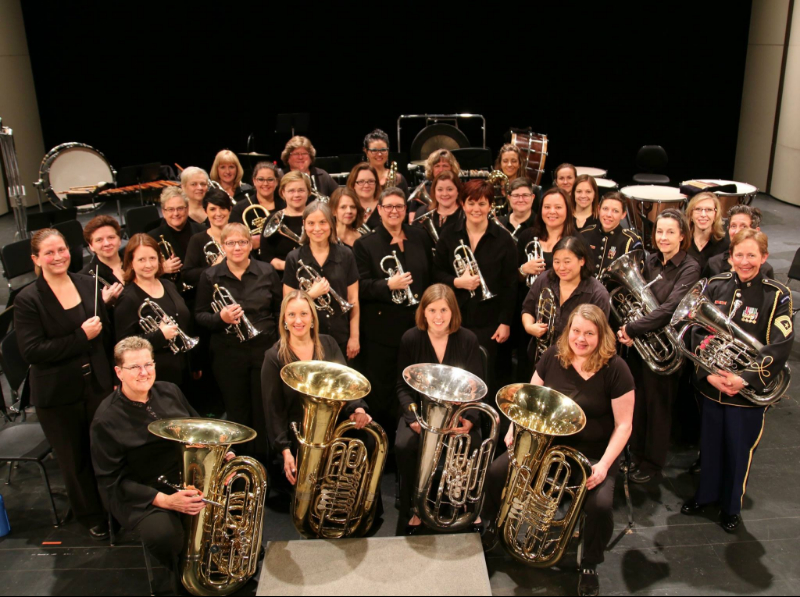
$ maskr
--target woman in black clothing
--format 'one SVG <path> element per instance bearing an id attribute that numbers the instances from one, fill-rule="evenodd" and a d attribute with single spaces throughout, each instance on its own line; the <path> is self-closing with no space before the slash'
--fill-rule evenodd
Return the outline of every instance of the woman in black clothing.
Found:
<path id="1" fill-rule="evenodd" d="M 463 186 L 457 174 L 447 169 L 435 177 L 431 186 L 431 205 L 421 205 L 414 216 L 414 225 L 423 226 L 422 222 L 418 220 L 422 215 L 430 213 L 431 221 L 438 237 L 441 237 L 443 230 L 464 221 L 463 203 L 462 198 Z M 429 224 L 424 224 L 425 230 L 429 231 Z M 431 235 L 434 244 L 439 240 Z"/>
<path id="2" fill-rule="evenodd" d="M 686 216 L 689 221 L 691 233 L 691 244 L 686 252 L 699 263 L 702 272 L 710 258 L 726 251 L 730 245 L 730 240 L 723 227 L 722 220 L 721 206 L 718 198 L 714 193 L 702 192 L 694 196 L 689 202 L 686 209 Z"/>
<path id="3" fill-rule="evenodd" d="M 600 590 L 595 567 L 604 561 L 604 550 L 613 533 L 613 499 L 615 482 L 619 466 L 619 457 L 630 437 L 634 405 L 634 380 L 624 360 L 617 356 L 614 335 L 602 311 L 595 305 L 580 305 L 572 314 L 556 345 L 549 348 L 538 364 L 531 383 L 553 389 L 573 399 L 583 410 L 586 416 L 586 427 L 576 435 L 558 438 L 557 444 L 575 448 L 589 459 L 592 465 L 592 472 L 587 481 L 588 493 L 582 509 L 586 517 L 583 529 L 584 554 L 582 559 L 577 595 L 597 595 Z M 502 491 L 507 477 L 509 458 L 506 453 L 492 462 L 486 482 L 486 496 L 482 513 L 485 519 L 494 520 L 500 508 Z M 484 535 L 484 548 L 491 548 L 495 542 L 495 529 L 489 528 Z M 513 424 L 504 438 L 510 451 L 514 436 Z"/>
<path id="4" fill-rule="evenodd" d="M 96 293 L 96 282 L 93 278 L 68 272 L 70 257 L 69 249 L 62 234 L 53 228 L 36 231 L 31 240 L 32 259 L 39 275 L 37 280 L 20 291 L 15 302 L 14 323 L 20 350 L 26 362 L 31 365 L 29 379 L 32 402 L 45 435 L 52 447 L 64 479 L 72 510 L 78 521 L 87 527 L 94 538 L 101 539 L 108 535 L 107 521 L 91 465 L 89 438 L 89 425 L 101 401 L 112 389 L 111 366 L 108 359 L 111 347 L 111 327 L 103 301 Z"/>
<path id="5" fill-rule="evenodd" d="M 572 195 L 572 208 L 577 232 L 581 232 L 589 226 L 599 224 L 599 200 L 600 198 L 596 181 L 592 176 L 584 174 L 577 177 L 574 184 Z"/>
<path id="6" fill-rule="evenodd" d="M 204 226 L 208 226 L 207 215 L 204 209 L 203 200 L 209 188 L 209 177 L 205 170 L 194 166 L 189 166 L 181 172 L 181 187 L 189 203 L 188 217 L 193 221 Z"/>
<path id="7" fill-rule="evenodd" d="M 309 139 L 303 136 L 294 136 L 287 143 L 281 154 L 281 159 L 291 172 L 298 172 L 309 176 L 313 182 L 308 185 L 324 196 L 329 197 L 339 186 L 326 171 L 313 165 L 316 155 L 316 151 Z"/>
<path id="8" fill-rule="evenodd" d="M 101 282 L 103 300 L 109 308 L 116 303 L 123 290 L 122 260 L 120 256 L 121 234 L 121 226 L 112 216 L 102 215 L 95 217 L 86 224 L 83 231 L 85 241 L 93 255 L 90 263 L 83 268 L 80 273 L 86 275 L 98 275 L 108 286 Z"/>
<path id="9" fill-rule="evenodd" d="M 523 177 L 521 178 L 516 178 L 509 186 L 508 202 L 510 207 L 510 214 L 499 217 L 498 219 L 517 239 L 523 231 L 533 226 L 536 220 L 536 215 L 532 209 L 535 196 L 534 191 L 534 186 L 529 179 Z"/>
<path id="10" fill-rule="evenodd" d="M 419 407 L 421 397 L 403 380 L 402 373 L 408 366 L 424 363 L 437 363 L 461 368 L 481 378 L 485 378 L 478 340 L 474 333 L 461 326 L 461 316 L 453 290 L 442 284 L 434 284 L 425 291 L 416 312 L 416 326 L 406 331 L 402 338 L 399 351 L 396 391 L 401 410 L 395 442 L 395 447 L 400 488 L 400 517 L 410 517 L 405 534 L 413 534 L 421 526 L 421 520 L 412 510 L 412 497 L 418 466 L 418 453 L 421 428 L 411 407 L 413 403 Z M 470 432 L 472 448 L 480 446 L 480 428 L 477 417 L 461 418 L 460 434 Z"/>
<path id="11" fill-rule="evenodd" d="M 380 223 L 380 217 L 377 208 L 381 194 L 381 188 L 378 182 L 378 175 L 375 169 L 367 162 L 362 162 L 353 167 L 347 181 L 346 186 L 355 192 L 364 211 L 364 224 L 371 231 L 377 229 Z"/>
<path id="12" fill-rule="evenodd" d="M 330 210 L 326 204 L 314 201 L 305 210 L 303 216 L 303 234 L 300 247 L 290 252 L 286 259 L 283 277 L 283 293 L 288 294 L 291 290 L 300 288 L 298 275 L 306 280 L 309 285 L 302 289 L 316 302 L 320 323 L 320 333 L 334 337 L 341 351 L 349 359 L 354 359 L 360 351 L 358 284 L 359 277 L 353 252 L 349 248 L 341 246 L 338 242 L 334 220 Z M 342 306 L 334 297 L 334 292 L 353 307 L 343 313 Z M 313 269 L 320 278 L 315 278 L 300 266 L 300 260 L 306 268 Z M 319 307 L 320 299 L 328 304 L 328 309 Z"/>
<path id="13" fill-rule="evenodd" d="M 268 231 L 265 226 L 260 243 L 260 252 L 259 259 L 272 265 L 277 271 L 282 272 L 285 267 L 285 260 L 288 253 L 297 248 L 303 231 L 302 216 L 312 190 L 309 180 L 299 172 L 293 171 L 283 176 L 280 182 L 279 193 L 286 205 L 283 210 L 282 227 L 268 236 L 264 235 Z M 284 227 L 295 236 L 297 241 L 287 233 Z"/>
<path id="14" fill-rule="evenodd" d="M 252 205 L 259 205 L 265 209 L 271 214 L 278 210 L 285 208 L 286 204 L 276 192 L 281 176 L 280 171 L 276 165 L 270 162 L 260 162 L 253 168 L 253 183 L 256 191 L 237 201 L 233 208 L 229 219 L 229 223 L 241 223 L 249 225 L 243 221 L 243 212 Z M 254 251 L 259 249 L 261 236 L 255 233 L 251 238 Z"/>
<path id="15" fill-rule="evenodd" d="M 523 276 L 530 275 L 539 275 L 552 266 L 553 254 L 553 248 L 561 238 L 576 235 L 575 224 L 571 206 L 571 196 L 565 191 L 557 187 L 553 187 L 545 192 L 540 203 L 540 211 L 534 225 L 518 235 L 519 240 L 517 244 L 519 271 Z M 526 246 L 537 237 L 543 251 L 543 259 L 527 261 Z"/>
<path id="16" fill-rule="evenodd" d="M 203 271 L 212 265 L 219 264 L 224 258 L 224 252 L 221 245 L 221 234 L 224 226 L 228 224 L 230 214 L 233 206 L 230 197 L 222 191 L 213 188 L 203 197 L 203 206 L 208 218 L 209 228 L 204 231 L 193 236 L 190 241 L 186 254 L 186 258 L 183 273 L 183 278 L 187 284 L 197 287 Z M 210 264 L 206 255 L 209 251 L 218 255 L 214 263 Z"/>
<path id="17" fill-rule="evenodd" d="M 575 186 L 575 182 L 578 176 L 577 169 L 574 165 L 567 163 L 562 163 L 554 170 L 554 186 L 563 190 L 567 195 L 571 197 Z"/>
<path id="18" fill-rule="evenodd" d="M 347 187 L 341 187 L 333 193 L 330 199 L 329 207 L 335 219 L 336 225 L 336 232 L 340 243 L 352 248 L 356 240 L 360 239 L 362 234 L 358 229 L 363 225 L 365 212 L 355 192 L 351 189 Z"/>
<path id="19" fill-rule="evenodd" d="M 224 261 L 204 271 L 197 290 L 196 321 L 211 332 L 210 347 L 211 365 L 223 396 L 228 419 L 254 428 L 259 434 L 251 451 L 263 458 L 266 452 L 265 427 L 261 405 L 261 380 L 260 371 L 264 353 L 278 339 L 276 318 L 280 308 L 282 286 L 277 273 L 271 265 L 251 258 L 250 231 L 242 224 L 229 224 L 222 230 L 221 241 L 226 257 Z M 241 342 L 236 333 L 226 333 L 230 325 L 241 324 L 244 316 L 260 334 Z M 228 290 L 234 302 L 215 312 L 213 308 L 215 285 Z"/>
<path id="20" fill-rule="evenodd" d="M 284 384 L 280 376 L 280 371 L 285 365 L 297 361 L 317 360 L 345 364 L 345 360 L 334 338 L 320 333 L 317 313 L 312 301 L 303 291 L 292 290 L 284 297 L 280 312 L 279 340 L 264 355 L 261 371 L 261 386 L 263 390 L 263 413 L 268 424 L 267 431 L 271 448 L 275 454 L 280 454 L 285 476 L 293 486 L 296 482 L 296 466 L 297 440 L 291 429 L 291 423 L 300 423 L 303 418 L 303 407 L 297 391 Z M 356 428 L 360 429 L 372 421 L 366 403 L 362 400 L 348 401 L 340 415 L 341 420 L 347 418 L 356 422 Z"/>
<path id="21" fill-rule="evenodd" d="M 254 195 L 254 190 L 252 186 L 246 183 L 242 182 L 244 171 L 238 158 L 235 153 L 227 149 L 219 151 L 215 158 L 210 173 L 210 179 L 218 183 L 224 192 L 225 191 L 235 204 L 241 201 L 248 201 Z"/>
<path id="22" fill-rule="evenodd" d="M 363 150 L 368 162 L 375 170 L 378 176 L 378 180 L 381 190 L 387 189 L 387 181 L 389 172 L 389 168 L 387 167 L 389 155 L 389 137 L 385 132 L 379 129 L 376 129 L 364 137 L 363 146 Z M 395 186 L 401 189 L 407 196 L 409 192 L 408 184 L 404 176 L 400 173 L 396 171 L 394 184 L 388 186 Z"/>
<path id="23" fill-rule="evenodd" d="M 633 340 L 648 332 L 656 332 L 668 325 L 674 312 L 682 298 L 700 277 L 700 265 L 686 253 L 691 241 L 689 225 L 684 215 L 676 209 L 667 209 L 657 216 L 654 235 L 658 251 L 648 256 L 644 265 L 644 277 L 648 283 L 653 281 L 661 274 L 661 278 L 648 288 L 660 306 L 645 316 L 620 328 L 618 335 L 621 342 L 627 346 L 633 346 Z M 635 483 L 646 483 L 660 475 L 666 461 L 671 429 L 672 404 L 676 396 L 681 370 L 666 376 L 654 373 L 635 350 L 628 350 L 628 362 L 636 380 L 636 407 L 631 445 L 637 468 L 629 477 Z"/>
<path id="24" fill-rule="evenodd" d="M 185 352 L 173 353 L 169 347 L 169 341 L 175 341 L 180 331 L 190 335 L 192 330 L 190 310 L 172 282 L 162 278 L 162 267 L 163 259 L 155 240 L 145 234 L 134 234 L 126 246 L 123 268 L 126 287 L 114 311 L 116 341 L 132 336 L 141 336 L 148 340 L 154 348 L 154 356 L 160 379 L 181 386 L 186 383 L 189 369 L 189 354 Z M 178 325 L 168 324 L 154 317 L 158 330 L 151 332 L 144 331 L 140 325 L 139 309 L 147 298 L 158 305 Z M 142 314 L 154 316 L 154 312 L 148 308 Z"/>

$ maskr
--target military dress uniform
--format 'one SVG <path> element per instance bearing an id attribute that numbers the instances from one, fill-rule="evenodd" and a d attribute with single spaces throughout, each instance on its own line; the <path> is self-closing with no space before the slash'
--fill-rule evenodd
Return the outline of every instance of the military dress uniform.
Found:
<path id="1" fill-rule="evenodd" d="M 584 241 L 589 247 L 594 263 L 594 275 L 597 279 L 616 259 L 634 250 L 643 248 L 641 237 L 633 230 L 624 228 L 620 225 L 608 232 L 604 231 L 600 223 L 590 225 L 582 230 L 581 235 Z"/>
<path id="2" fill-rule="evenodd" d="M 763 434 L 766 410 L 770 407 L 756 405 L 740 393 L 732 397 L 717 390 L 707 380 L 709 373 L 697 367 L 694 383 L 699 393 L 704 397 L 701 438 L 702 470 L 695 500 L 700 505 L 719 502 L 721 510 L 728 515 L 739 515 L 754 454 Z M 760 271 L 750 282 L 741 282 L 735 273 L 726 272 L 710 279 L 704 293 L 707 298 L 726 315 L 733 316 L 732 321 L 764 345 L 759 354 L 761 361 L 760 368 L 748 369 L 739 375 L 750 389 L 763 392 L 766 384 L 774 382 L 788 360 L 794 338 L 792 319 L 792 297 L 788 287 L 767 277 Z M 709 334 L 697 326 L 692 336 L 692 348 L 694 351 Z M 742 303 L 733 314 L 736 300 Z"/>

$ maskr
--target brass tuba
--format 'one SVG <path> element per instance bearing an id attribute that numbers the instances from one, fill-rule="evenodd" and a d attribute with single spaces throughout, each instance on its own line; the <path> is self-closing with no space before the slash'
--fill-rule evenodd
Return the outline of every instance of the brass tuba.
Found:
<path id="1" fill-rule="evenodd" d="M 264 206 L 259 203 L 255 203 L 248 206 L 242 213 L 242 219 L 244 223 L 248 228 L 251 235 L 260 235 L 271 213 Z"/>
<path id="2" fill-rule="evenodd" d="M 487 386 L 480 378 L 459 368 L 436 364 L 418 364 L 407 367 L 403 372 L 404 381 L 422 396 L 421 414 L 418 410 L 414 402 L 411 407 L 421 428 L 418 471 L 413 500 L 418 516 L 428 527 L 443 531 L 459 531 L 474 523 L 480 513 L 484 496 L 484 484 L 488 468 L 492 461 L 498 434 L 499 416 L 493 408 L 481 402 L 487 391 Z M 487 415 L 491 422 L 491 435 L 473 450 L 470 436 L 466 434 L 455 435 L 452 430 L 460 426 L 459 418 L 470 410 L 477 410 Z"/>
<path id="3" fill-rule="evenodd" d="M 301 238 L 283 223 L 285 211 L 283 210 L 279 210 L 274 212 L 265 225 L 263 231 L 263 236 L 267 238 L 273 236 L 276 232 L 290 239 L 300 246 L 301 242 Z"/>
<path id="4" fill-rule="evenodd" d="M 646 283 L 639 265 L 641 251 L 637 250 L 626 254 L 615 260 L 606 270 L 606 277 L 620 285 L 610 292 L 610 308 L 622 326 L 637 320 L 658 308 L 659 304 L 647 288 L 660 279 L 660 275 L 650 282 Z M 676 337 L 670 326 L 665 326 L 662 330 L 648 332 L 634 340 L 634 346 L 651 370 L 660 375 L 668 375 L 680 369 L 684 362 L 682 344 Z"/>
<path id="5" fill-rule="evenodd" d="M 264 502 L 268 492 L 267 475 L 262 465 L 252 457 L 240 456 L 225 463 L 225 456 L 231 445 L 251 441 L 257 433 L 248 427 L 227 421 L 199 418 L 163 419 L 149 423 L 148 431 L 161 438 L 181 443 L 183 465 L 181 489 L 190 486 L 202 491 L 207 505 L 197 516 L 183 516 L 187 544 L 182 559 L 181 581 L 192 595 L 228 595 L 238 590 L 256 573 L 261 543 L 264 513 Z"/>
<path id="6" fill-rule="evenodd" d="M 555 327 L 556 305 L 555 297 L 553 291 L 549 288 L 545 287 L 540 294 L 537 307 L 537 323 L 545 323 L 548 327 L 547 331 L 540 338 L 536 338 L 536 345 L 535 360 L 538 361 L 547 349 L 552 345 L 555 338 Z"/>
<path id="7" fill-rule="evenodd" d="M 138 310 L 139 323 L 142 330 L 147 333 L 154 333 L 160 330 L 160 322 L 177 326 L 177 322 L 165 312 L 160 305 L 149 298 L 145 298 Z M 173 354 L 177 354 L 181 352 L 187 352 L 195 347 L 199 342 L 199 338 L 191 338 L 178 327 L 178 335 L 168 341 L 168 346 Z"/>
<path id="8" fill-rule="evenodd" d="M 299 392 L 304 412 L 302 427 L 292 422 L 292 428 L 299 442 L 297 461 L 297 481 L 292 511 L 295 527 L 304 537 L 329 539 L 364 535 L 370 528 L 375 516 L 381 477 L 388 451 L 388 439 L 383 429 L 373 421 L 362 429 L 375 439 L 375 448 L 370 459 L 365 444 L 360 439 L 344 437 L 347 432 L 355 427 L 355 422 L 348 420 L 336 425 L 339 413 L 347 402 L 361 398 L 370 392 L 370 382 L 356 371 L 343 365 L 321 361 L 298 361 L 287 365 L 281 371 L 281 378 L 289 387 Z"/>
<path id="9" fill-rule="evenodd" d="M 458 278 L 465 273 L 478 276 L 480 280 L 480 285 L 482 296 L 481 301 L 489 300 L 497 296 L 491 292 L 482 274 L 479 266 L 472 250 L 461 240 L 459 245 L 454 249 L 454 269 Z M 471 298 L 475 296 L 475 291 L 471 290 L 470 294 Z"/>
<path id="10" fill-rule="evenodd" d="M 697 282 L 682 300 L 672 317 L 671 326 L 681 326 L 677 336 L 685 356 L 711 374 L 718 374 L 722 371 L 739 375 L 746 371 L 755 371 L 767 379 L 770 374 L 765 369 L 760 352 L 764 347 L 762 343 L 746 332 L 732 320 L 742 303 L 738 298 L 732 306 L 731 313 L 727 316 L 703 295 L 707 282 L 704 278 Z M 787 390 L 790 382 L 790 369 L 786 364 L 774 380 L 766 386 L 762 392 L 746 387 L 739 391 L 743 396 L 758 406 L 768 406 L 778 401 Z M 712 334 L 694 351 L 687 350 L 682 343 L 685 333 L 695 326 L 699 326 Z"/>
<path id="11" fill-rule="evenodd" d="M 403 275 L 405 272 L 400 261 L 396 254 L 396 251 L 392 251 L 392 255 L 388 255 L 381 259 L 380 264 L 381 270 L 388 276 L 387 280 L 396 274 Z M 394 290 L 391 292 L 392 296 L 392 301 L 397 304 L 402 304 L 406 302 L 408 306 L 414 306 L 419 303 L 411 290 L 410 285 L 404 290 Z M 384 265 L 387 260 L 394 260 L 394 268 L 391 264 Z"/>
<path id="12" fill-rule="evenodd" d="M 498 407 L 514 424 L 514 442 L 509 448 L 509 468 L 496 525 L 500 537 L 510 554 L 519 561 L 537 567 L 549 567 L 559 562 L 565 552 L 580 514 L 587 490 L 586 484 L 592 473 L 591 463 L 585 456 L 573 448 L 562 446 L 550 446 L 554 436 L 569 436 L 580 432 L 586 424 L 585 413 L 573 400 L 549 388 L 527 384 L 512 384 L 499 389 L 496 399 Z"/>

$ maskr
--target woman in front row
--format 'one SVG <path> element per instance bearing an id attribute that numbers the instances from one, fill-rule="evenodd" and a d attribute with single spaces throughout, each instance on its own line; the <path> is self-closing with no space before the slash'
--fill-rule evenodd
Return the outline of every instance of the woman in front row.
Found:
<path id="1" fill-rule="evenodd" d="M 575 309 L 557 343 L 546 351 L 537 365 L 531 383 L 553 389 L 573 399 L 583 410 L 586 416 L 586 424 L 583 430 L 572 436 L 557 438 L 556 443 L 574 448 L 588 458 L 592 465 L 592 472 L 587 482 L 588 493 L 583 508 L 586 518 L 583 532 L 584 554 L 579 568 L 578 595 L 598 595 L 599 587 L 596 566 L 604 561 L 604 550 L 613 533 L 613 497 L 620 456 L 630 437 L 634 405 L 634 380 L 624 360 L 617 355 L 614 335 L 602 310 L 594 305 L 580 305 Z M 498 514 L 509 465 L 508 453 L 494 460 L 487 475 L 483 519 L 493 521 Z M 484 534 L 484 548 L 488 550 L 495 546 L 497 530 L 490 525 Z M 505 438 L 505 442 L 511 451 L 515 431 L 512 424 Z"/>
<path id="2" fill-rule="evenodd" d="M 782 284 L 766 277 L 761 270 L 768 256 L 768 240 L 766 234 L 746 227 L 731 240 L 730 250 L 733 272 L 724 272 L 710 279 L 704 293 L 710 302 L 732 317 L 733 322 L 764 345 L 757 353 L 761 370 L 749 369 L 738 376 L 730 372 L 711 374 L 702 369 L 697 370 L 694 384 L 703 397 L 701 443 L 702 467 L 696 495 L 682 506 L 681 513 L 688 515 L 696 514 L 712 503 L 719 505 L 721 523 L 724 530 L 732 533 L 741 522 L 740 513 L 753 457 L 763 435 L 767 407 L 754 404 L 740 393 L 745 388 L 762 393 L 766 384 L 775 381 L 789 358 L 794 338 L 792 318 L 792 298 L 790 290 Z M 692 338 L 692 349 L 697 350 L 708 338 L 706 331 L 696 328 Z M 742 301 L 734 311 L 736 301 Z"/>
<path id="3" fill-rule="evenodd" d="M 292 289 L 283 299 L 280 312 L 279 339 L 264 355 L 261 371 L 262 403 L 263 412 L 267 422 L 267 435 L 274 454 L 279 456 L 286 479 L 293 486 L 297 480 L 296 456 L 298 444 L 291 427 L 291 423 L 300 423 L 303 419 L 303 407 L 299 393 L 281 381 L 280 371 L 283 367 L 295 361 L 325 361 L 345 365 L 345 359 L 334 338 L 320 333 L 319 319 L 312 299 L 304 292 Z M 360 399 L 347 402 L 340 416 L 356 421 L 356 429 L 360 429 L 372 421 L 365 401 Z"/>
<path id="4" fill-rule="evenodd" d="M 402 374 L 405 368 L 414 364 L 435 363 L 461 368 L 483 379 L 485 374 L 481 360 L 479 343 L 475 334 L 461 326 L 461 316 L 454 292 L 451 288 L 442 284 L 435 284 L 425 291 L 416 312 L 416 327 L 409 329 L 402 337 L 398 360 L 397 397 L 400 404 L 401 414 L 398 424 L 395 446 L 400 488 L 400 517 L 409 519 L 405 531 L 408 536 L 416 533 L 421 524 L 412 502 L 418 466 L 418 455 L 421 428 L 411 407 L 414 403 L 421 413 L 419 395 L 406 384 Z M 459 433 L 470 433 L 472 449 L 480 446 L 480 427 L 477 416 L 470 415 L 461 419 Z"/>

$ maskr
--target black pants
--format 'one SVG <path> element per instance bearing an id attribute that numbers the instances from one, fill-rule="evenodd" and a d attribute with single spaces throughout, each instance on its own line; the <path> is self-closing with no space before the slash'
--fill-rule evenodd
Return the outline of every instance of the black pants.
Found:
<path id="1" fill-rule="evenodd" d="M 157 509 L 140 521 L 136 527 L 147 550 L 173 575 L 178 575 L 178 559 L 184 547 L 184 531 L 180 516 L 177 512 L 168 511 Z"/>
<path id="2" fill-rule="evenodd" d="M 635 350 L 630 350 L 628 362 L 636 383 L 635 402 L 631 447 L 640 469 L 649 473 L 657 473 L 662 470 L 666 462 L 670 441 L 672 418 L 672 406 L 676 395 L 681 374 L 681 369 L 669 375 L 659 375 L 652 371 Z"/>
<path id="3" fill-rule="evenodd" d="M 699 484 L 695 498 L 698 503 L 705 504 L 719 502 L 721 510 L 731 515 L 740 513 L 752 460 L 763 433 L 765 418 L 767 407 L 741 407 L 724 405 L 712 400 L 704 398 L 701 438 L 702 467 Z"/>
<path id="4" fill-rule="evenodd" d="M 595 565 L 604 562 L 604 551 L 613 534 L 613 499 L 616 480 L 619 469 L 618 461 L 610 467 L 605 480 L 599 485 L 587 493 L 583 507 L 585 518 L 583 533 L 584 551 L 582 563 L 588 565 Z M 481 517 L 486 521 L 495 519 L 500 509 L 503 490 L 507 477 L 509 465 L 509 458 L 507 452 L 495 459 L 490 467 L 486 482 L 486 495 Z M 598 461 L 590 459 L 593 465 Z"/>
<path id="5" fill-rule="evenodd" d="M 393 431 L 396 427 L 397 413 L 399 409 L 395 388 L 399 373 L 397 369 L 399 346 L 388 346 L 364 339 L 360 356 L 364 374 L 371 383 L 371 392 L 365 398 L 370 408 L 370 414 L 376 422 L 382 426 L 389 436 L 391 446 Z"/>
<path id="6" fill-rule="evenodd" d="M 71 507 L 76 519 L 89 529 L 107 520 L 98 489 L 91 460 L 89 427 L 95 412 L 104 397 L 99 390 L 92 397 L 72 404 L 47 408 L 36 407 L 36 413 L 45 435 L 53 450 L 64 480 Z"/>

